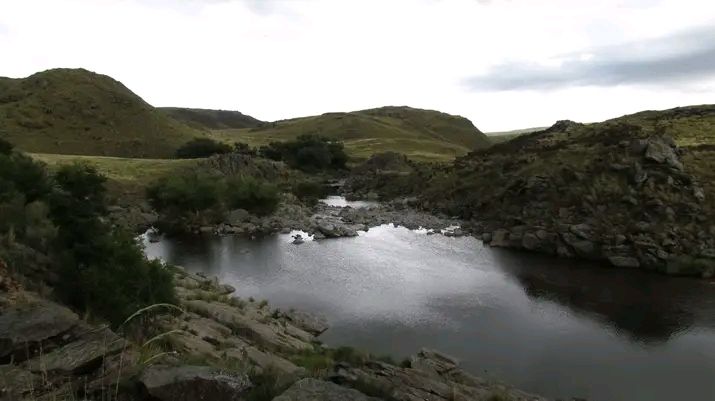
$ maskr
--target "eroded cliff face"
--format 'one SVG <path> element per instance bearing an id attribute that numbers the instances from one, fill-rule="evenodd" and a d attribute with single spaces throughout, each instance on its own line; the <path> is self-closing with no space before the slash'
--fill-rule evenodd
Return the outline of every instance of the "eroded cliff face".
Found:
<path id="1" fill-rule="evenodd" d="M 101 324 L 89 323 L 67 308 L 35 293 L 24 290 L 5 273 L 0 291 L 0 400 L 72 400 L 77 399 L 191 401 L 205 399 L 243 400 L 248 399 L 307 400 L 321 399 L 350 400 L 490 400 L 500 396 L 512 400 L 542 400 L 539 396 L 530 395 L 501 384 L 471 376 L 460 369 L 455 359 L 434 351 L 424 350 L 400 365 L 379 361 L 369 354 L 347 348 L 333 349 L 321 345 L 316 336 L 329 328 L 325 320 L 304 312 L 273 309 L 266 303 L 232 297 L 234 289 L 215 280 L 176 269 L 175 273 L 176 287 L 181 309 L 164 305 L 152 306 L 115 330 Z"/>

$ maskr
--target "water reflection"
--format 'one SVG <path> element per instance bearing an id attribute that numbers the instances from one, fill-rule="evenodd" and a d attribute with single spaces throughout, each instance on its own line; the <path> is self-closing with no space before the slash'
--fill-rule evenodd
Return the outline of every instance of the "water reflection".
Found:
<path id="1" fill-rule="evenodd" d="M 565 260 L 557 260 L 539 255 L 496 249 L 492 251 L 501 268 L 516 279 L 529 297 L 556 302 L 584 315 L 604 321 L 632 339 L 646 344 L 664 342 L 676 335 L 686 331 L 694 325 L 697 317 L 694 311 L 699 311 L 698 315 L 715 315 L 715 306 L 712 283 L 690 278 L 665 277 L 644 272 L 615 271 L 595 264 Z M 701 326 L 713 328 L 712 319 L 699 322 Z"/>
<path id="2" fill-rule="evenodd" d="M 290 235 L 279 235 L 253 241 L 230 237 L 195 237 L 147 245 L 147 253 L 194 270 L 215 274 L 236 288 L 240 296 L 269 299 L 274 306 L 300 308 L 326 314 L 332 326 L 321 339 L 330 344 L 352 345 L 399 358 L 426 346 L 459 356 L 468 370 L 555 398 L 581 397 L 591 400 L 673 400 L 688 394 L 688 400 L 715 400 L 715 312 L 715 286 L 702 281 L 673 278 L 630 271 L 604 269 L 592 265 L 484 247 L 473 238 L 450 238 L 413 232 L 403 228 L 378 227 L 356 237 L 292 245 Z"/>

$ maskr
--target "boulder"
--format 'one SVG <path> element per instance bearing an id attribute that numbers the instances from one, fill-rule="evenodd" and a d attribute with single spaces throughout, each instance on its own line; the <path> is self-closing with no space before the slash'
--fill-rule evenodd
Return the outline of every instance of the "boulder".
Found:
<path id="1" fill-rule="evenodd" d="M 491 238 L 489 245 L 496 247 L 509 247 L 510 245 L 509 237 L 510 235 L 509 231 L 505 229 L 498 229 L 492 233 Z"/>
<path id="2" fill-rule="evenodd" d="M 79 335 L 77 339 L 50 352 L 39 355 L 26 362 L 29 369 L 34 372 L 48 372 L 68 374 L 78 374 L 90 371 L 99 366 L 104 358 L 121 352 L 126 345 L 126 341 L 105 327 L 101 328 L 82 326 L 78 331 Z"/>
<path id="3" fill-rule="evenodd" d="M 368 396 L 354 389 L 344 387 L 330 382 L 308 378 L 299 381 L 295 383 L 279 396 L 274 398 L 273 401 L 379 401 L 379 399 Z"/>
<path id="4" fill-rule="evenodd" d="M 143 372 L 139 379 L 148 394 L 155 399 L 162 401 L 181 401 L 214 400 L 235 401 L 244 400 L 244 394 L 252 386 L 246 374 L 230 373 L 204 366 L 179 366 L 175 367 L 160 365 L 152 365 Z"/>
<path id="5" fill-rule="evenodd" d="M 523 235 L 522 240 L 522 245 L 524 249 L 531 250 L 536 250 L 540 248 L 541 246 L 542 241 L 538 238 L 536 234 L 532 233 L 527 233 Z"/>
<path id="6" fill-rule="evenodd" d="M 261 351 L 255 347 L 248 345 L 236 348 L 230 348 L 223 351 L 222 357 L 238 361 L 250 361 L 251 364 L 263 371 L 268 370 L 274 370 L 284 375 L 294 375 L 302 373 L 303 369 L 297 366 L 291 362 L 275 354 Z"/>
<path id="7" fill-rule="evenodd" d="M 622 256 L 611 256 L 607 258 L 611 264 L 616 267 L 629 268 L 636 268 L 640 267 L 640 263 L 638 259 L 634 257 Z"/>
<path id="8" fill-rule="evenodd" d="M 77 315 L 67 308 L 53 302 L 47 301 L 35 296 L 30 293 L 26 293 L 26 300 L 0 310 L 0 359 L 11 358 L 16 361 L 23 361 L 42 345 L 43 352 L 51 351 L 55 345 L 51 339 L 60 339 L 64 336 L 69 337 L 69 331 L 79 323 L 79 319 Z"/>
<path id="9" fill-rule="evenodd" d="M 670 141 L 659 138 L 651 138 L 649 141 L 645 151 L 645 159 L 661 164 L 666 164 L 677 170 L 683 170 L 683 166 L 675 150 L 671 145 Z"/>
<path id="10" fill-rule="evenodd" d="M 312 344 L 304 339 L 313 337 L 311 335 L 291 325 L 291 331 L 302 331 L 300 337 L 290 332 L 287 327 L 273 322 L 264 323 L 253 318 L 238 308 L 222 303 L 199 300 L 192 300 L 184 302 L 188 309 L 200 315 L 211 318 L 232 329 L 234 333 L 271 349 L 280 349 L 289 352 L 295 352 L 313 348 Z"/>
<path id="11" fill-rule="evenodd" d="M 316 336 L 320 335 L 329 328 L 327 321 L 324 317 L 315 315 L 301 311 L 290 310 L 290 311 L 284 313 L 284 315 L 292 324 L 301 329 Z"/>

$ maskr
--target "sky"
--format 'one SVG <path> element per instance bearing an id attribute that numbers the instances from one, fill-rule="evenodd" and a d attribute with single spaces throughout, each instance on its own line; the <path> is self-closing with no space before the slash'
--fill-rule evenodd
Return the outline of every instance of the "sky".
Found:
<path id="1" fill-rule="evenodd" d="M 561 118 L 590 123 L 638 111 L 715 102 L 715 0 L 200 0 L 0 0 L 0 75 L 17 78 L 55 67 L 84 68 L 114 77 L 154 106 L 175 106 L 237 110 L 266 121 L 338 111 L 350 111 L 389 105 L 406 105 L 466 116 L 484 132 L 550 125 Z"/>

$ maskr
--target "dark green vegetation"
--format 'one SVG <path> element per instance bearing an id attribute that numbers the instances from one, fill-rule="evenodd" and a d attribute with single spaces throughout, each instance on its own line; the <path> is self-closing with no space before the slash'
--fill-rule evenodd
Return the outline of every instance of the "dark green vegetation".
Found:
<path id="1" fill-rule="evenodd" d="M 224 154 L 232 152 L 232 147 L 226 144 L 207 138 L 195 138 L 178 148 L 176 152 L 176 157 L 180 159 L 187 159 L 204 158 L 219 154 Z"/>
<path id="2" fill-rule="evenodd" d="M 412 159 L 430 161 L 446 161 L 475 149 L 487 147 L 490 143 L 487 137 L 465 118 L 435 111 L 419 109 L 404 107 L 387 107 L 344 113 L 327 113 L 322 115 L 285 120 L 268 123 L 256 128 L 212 131 L 210 135 L 216 139 L 229 143 L 240 141 L 258 147 L 277 141 L 287 141 L 303 135 L 317 135 L 344 142 L 347 153 L 354 158 L 365 159 L 375 153 L 387 151 L 395 151 L 405 154 Z"/>
<path id="3" fill-rule="evenodd" d="M 80 69 L 55 69 L 38 73 L 23 79 L 0 78 L 0 137 L 12 142 L 20 149 L 27 152 L 73 154 L 81 155 L 160 158 L 172 156 L 177 148 L 194 137 L 201 136 L 200 132 L 173 119 L 149 105 L 119 82 L 109 77 Z"/>
<path id="4" fill-rule="evenodd" d="M 457 160 L 452 167 L 409 168 L 399 174 L 405 183 L 394 186 L 386 185 L 383 170 L 367 164 L 363 167 L 377 178 L 370 180 L 362 179 L 367 173 L 361 172 L 348 183 L 355 193 L 378 192 L 385 198 L 411 194 L 423 208 L 459 216 L 472 222 L 472 230 L 485 235 L 485 239 L 494 245 L 520 248 L 563 256 L 607 260 L 615 266 L 653 269 L 667 273 L 710 276 L 715 274 L 715 192 L 713 172 L 715 168 L 715 106 L 697 106 L 657 112 L 644 112 L 596 124 L 585 125 L 563 121 L 548 129 L 525 135 L 487 149 L 473 152 Z M 416 187 L 413 183 L 425 183 Z"/>
<path id="5" fill-rule="evenodd" d="M 0 256 L 12 270 L 31 279 L 36 287 L 42 280 L 54 286 L 59 297 L 77 309 L 116 325 L 137 309 L 158 302 L 170 302 L 174 300 L 172 277 L 159 262 L 148 262 L 131 235 L 111 228 L 105 221 L 106 213 L 104 178 L 88 165 L 76 164 L 62 167 L 53 175 L 48 174 L 44 167 L 21 153 L 12 151 L 5 142 L 1 142 L 3 151 L 0 155 L 0 251 Z"/>
<path id="6" fill-rule="evenodd" d="M 348 158 L 344 150 L 344 146 L 342 142 L 331 140 L 329 138 L 312 135 L 303 135 L 293 140 L 282 142 L 272 142 L 268 145 L 260 148 L 259 153 L 262 156 L 277 161 L 282 161 L 292 168 L 312 172 L 324 170 L 339 170 L 345 168 Z"/>
<path id="7" fill-rule="evenodd" d="M 154 209 L 161 214 L 162 229 L 173 232 L 187 231 L 192 227 L 208 225 L 221 222 L 230 210 L 243 209 L 253 214 L 261 216 L 270 214 L 277 208 L 281 195 L 278 187 L 262 179 L 247 175 L 237 175 L 225 176 L 207 168 L 202 168 L 180 174 L 166 176 L 148 187 L 147 198 Z"/>
<path id="8" fill-rule="evenodd" d="M 173 118 L 197 129 L 209 129 L 213 130 L 220 129 L 231 129 L 252 128 L 259 127 L 267 123 L 236 111 L 188 108 L 168 107 L 161 107 L 157 109 L 164 112 Z"/>

